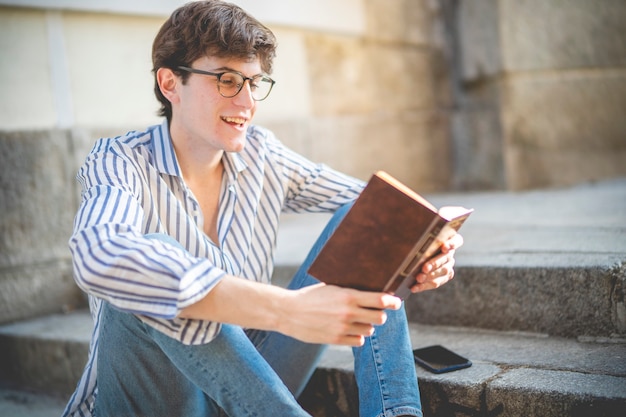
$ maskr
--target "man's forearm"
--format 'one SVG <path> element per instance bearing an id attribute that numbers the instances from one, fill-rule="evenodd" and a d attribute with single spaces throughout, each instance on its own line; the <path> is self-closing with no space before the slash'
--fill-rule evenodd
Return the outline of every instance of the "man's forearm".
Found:
<path id="1" fill-rule="evenodd" d="M 179 316 L 184 318 L 204 320 L 237 325 L 246 328 L 251 328 L 274 331 L 278 330 L 283 304 L 288 295 L 288 290 L 275 286 L 256 282 L 229 275 L 221 279 L 219 283 L 200 301 L 182 310 Z"/>
<path id="2" fill-rule="evenodd" d="M 180 315 L 184 318 L 191 318 L 233 324 L 248 328 L 276 331 L 308 343 L 339 344 L 355 346 L 363 345 L 364 337 L 370 336 L 374 330 L 373 326 L 383 324 L 386 319 L 385 308 L 399 309 L 402 301 L 390 294 L 361 291 L 329 285 L 318 284 L 295 290 L 287 290 L 283 288 L 250 281 L 232 276 L 227 276 L 222 279 L 202 300 L 184 309 Z"/>

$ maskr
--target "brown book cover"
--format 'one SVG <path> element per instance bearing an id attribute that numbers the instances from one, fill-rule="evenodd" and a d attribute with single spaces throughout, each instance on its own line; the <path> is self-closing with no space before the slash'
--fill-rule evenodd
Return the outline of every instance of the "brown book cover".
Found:
<path id="1" fill-rule="evenodd" d="M 309 268 L 308 273 L 324 283 L 371 291 L 381 291 L 393 294 L 403 299 L 410 295 L 410 288 L 414 285 L 417 272 L 425 262 L 439 251 L 440 245 L 458 230 L 473 210 L 460 207 L 445 207 L 439 210 L 424 198 L 385 172 L 379 170 L 370 180 L 351 208 Z"/>

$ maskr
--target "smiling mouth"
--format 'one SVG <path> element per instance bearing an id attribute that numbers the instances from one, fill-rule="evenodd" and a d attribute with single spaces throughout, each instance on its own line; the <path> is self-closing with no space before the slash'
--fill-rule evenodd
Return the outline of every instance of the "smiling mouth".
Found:
<path id="1" fill-rule="evenodd" d="M 238 125 L 241 126 L 245 124 L 247 120 L 248 119 L 237 117 L 222 117 L 222 120 L 230 124 Z"/>

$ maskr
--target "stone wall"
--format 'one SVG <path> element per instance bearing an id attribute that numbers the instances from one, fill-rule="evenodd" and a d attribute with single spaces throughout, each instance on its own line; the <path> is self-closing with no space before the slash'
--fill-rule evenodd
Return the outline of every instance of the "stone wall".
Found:
<path id="1" fill-rule="evenodd" d="M 366 179 L 376 170 L 386 170 L 422 192 L 450 189 L 453 173 L 450 134 L 450 98 L 448 66 L 445 58 L 442 27 L 438 23 L 440 16 L 440 9 L 437 2 L 421 0 L 387 1 L 364 1 L 365 31 L 361 35 L 304 31 L 290 35 L 300 37 L 305 56 L 306 72 L 310 85 L 307 92 L 309 112 L 303 118 L 266 122 L 288 145 L 314 160 L 323 162 L 359 178 Z"/>
<path id="2" fill-rule="evenodd" d="M 0 134 L 0 323 L 7 322 L 48 313 L 73 309 L 84 304 L 84 298 L 74 283 L 67 242 L 70 236 L 73 217 L 77 208 L 78 194 L 74 179 L 76 140 L 67 130 L 37 131 Z"/>
<path id="3" fill-rule="evenodd" d="M 279 47 L 274 76 L 277 83 L 269 99 L 260 104 L 256 122 L 274 129 L 281 140 L 313 160 L 323 162 L 365 180 L 377 169 L 387 170 L 412 186 L 424 191 L 445 190 L 451 186 L 452 171 L 449 123 L 450 97 L 439 4 L 429 0 L 350 0 L 356 22 L 345 29 L 297 25 L 289 26 L 285 20 L 266 22 L 278 37 Z M 151 41 L 166 16 L 110 14 L 87 10 L 53 10 L 0 6 L 0 45 L 0 54 L 15 57 L 12 65 L 0 65 L 0 78 L 15 99 L 0 98 L 0 130 L 29 131 L 33 129 L 81 128 L 94 138 L 96 129 L 117 129 L 119 133 L 156 122 L 157 103 L 153 96 L 150 57 Z M 14 66 L 26 71 L 13 71 Z"/>
<path id="4" fill-rule="evenodd" d="M 565 1 L 525 0 L 475 0 L 445 2 L 456 11 L 454 23 L 458 69 L 455 85 L 455 99 L 458 110 L 455 115 L 456 184 L 468 188 L 486 186 L 524 189 L 560 186 L 626 175 L 626 119 L 623 115 L 626 107 L 626 2 L 619 0 L 577 0 Z"/>

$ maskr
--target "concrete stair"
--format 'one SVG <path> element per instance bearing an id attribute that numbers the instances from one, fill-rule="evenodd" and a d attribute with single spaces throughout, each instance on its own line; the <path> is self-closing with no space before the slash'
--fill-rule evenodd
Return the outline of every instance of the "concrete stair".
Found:
<path id="1" fill-rule="evenodd" d="M 417 367 L 425 416 L 623 416 L 626 412 L 626 206 L 626 179 L 565 189 L 515 193 L 452 194 L 428 196 L 436 205 L 457 204 L 475 208 L 476 212 L 462 231 L 467 244 L 457 252 L 456 279 L 440 289 L 411 296 L 406 303 L 414 347 L 441 344 L 471 359 L 472 368 L 436 376 Z M 0 416 L 22 416 L 59 415 L 63 408 L 63 400 L 72 392 L 84 365 L 91 328 L 91 319 L 85 310 L 0 326 L 0 381 L 6 388 L 0 392 Z M 301 399 L 302 404 L 315 416 L 358 416 L 351 353 L 349 348 L 330 347 Z M 326 220 L 324 215 L 302 217 L 286 216 L 279 240 L 275 281 L 280 286 L 288 280 Z"/>
<path id="2" fill-rule="evenodd" d="M 417 367 L 425 413 L 432 416 L 622 416 L 626 406 L 626 340 L 617 337 L 572 339 L 525 332 L 501 331 L 462 327 L 437 326 L 410 323 L 414 347 L 441 344 L 471 359 L 473 364 L 471 368 L 447 374 L 435 375 Z M 41 403 L 50 414 L 0 414 L 6 416 L 60 415 L 64 405 L 60 398 L 67 398 L 73 390 L 86 358 L 91 319 L 86 310 L 46 317 L 3 327 L 0 336 L 2 351 L 2 375 L 11 381 L 13 390 L 4 390 L 4 402 L 32 409 Z M 302 404 L 315 416 L 357 416 L 356 388 L 354 384 L 351 352 L 349 348 L 332 346 L 328 351 L 301 399 Z"/>

